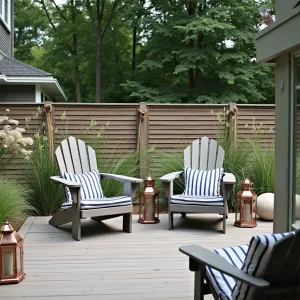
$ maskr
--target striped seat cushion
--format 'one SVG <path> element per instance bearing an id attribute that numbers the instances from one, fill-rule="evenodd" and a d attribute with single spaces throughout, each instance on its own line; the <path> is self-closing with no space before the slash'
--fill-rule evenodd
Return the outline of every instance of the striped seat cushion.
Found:
<path id="1" fill-rule="evenodd" d="M 221 196 L 195 196 L 177 195 L 173 195 L 171 198 L 170 202 L 174 204 L 185 204 L 198 205 L 217 206 L 223 206 L 223 197 Z"/>
<path id="2" fill-rule="evenodd" d="M 273 247 L 275 243 L 285 236 L 293 232 L 288 233 L 272 234 L 269 235 L 253 236 L 250 242 L 249 249 L 243 265 L 241 270 L 250 275 L 257 277 L 261 277 L 269 259 Z M 237 300 L 254 299 L 254 294 L 253 296 L 254 289 L 247 284 L 237 280 L 236 286 L 234 288 L 232 295 L 232 299 Z"/>
<path id="3" fill-rule="evenodd" d="M 235 279 L 216 270 L 209 267 L 207 267 L 207 276 L 215 291 L 218 296 L 218 299 L 223 300 L 232 300 L 232 292 L 234 288 L 236 283 Z M 242 268 L 248 249 L 248 245 L 241 246 L 225 248 L 214 250 L 214 252 L 220 255 L 226 259 L 229 263 L 235 266 L 240 269 Z"/>
<path id="4" fill-rule="evenodd" d="M 223 174 L 223 168 L 219 168 L 211 170 L 198 170 L 187 167 L 184 170 L 185 185 L 185 189 L 183 195 L 194 196 L 220 196 L 220 185 Z"/>
<path id="5" fill-rule="evenodd" d="M 95 199 L 102 198 L 104 197 L 100 182 L 98 169 L 93 171 L 76 175 L 77 174 L 72 174 L 65 172 L 61 172 L 61 177 L 65 179 L 79 183 L 81 183 L 80 194 L 81 192 L 81 200 Z M 66 188 L 67 201 L 72 203 L 72 197 L 69 188 Z"/>
<path id="6" fill-rule="evenodd" d="M 102 198 L 96 199 L 82 200 L 81 203 L 81 209 L 88 209 L 97 208 L 110 207 L 115 206 L 128 205 L 132 204 L 132 202 L 131 197 L 125 196 L 120 196 L 118 197 Z M 62 204 L 62 208 L 68 208 L 72 206 L 72 202 L 67 202 Z"/>

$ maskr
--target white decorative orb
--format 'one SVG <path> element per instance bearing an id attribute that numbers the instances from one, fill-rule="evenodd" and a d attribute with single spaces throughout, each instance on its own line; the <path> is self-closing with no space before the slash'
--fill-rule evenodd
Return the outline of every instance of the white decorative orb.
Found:
<path id="1" fill-rule="evenodd" d="M 300 196 L 296 194 L 296 217 L 299 218 L 300 218 Z"/>
<path id="2" fill-rule="evenodd" d="M 273 220 L 274 206 L 274 193 L 264 193 L 257 197 L 257 214 L 261 219 L 268 220 Z M 300 202 L 300 195 L 299 197 L 299 204 Z"/>

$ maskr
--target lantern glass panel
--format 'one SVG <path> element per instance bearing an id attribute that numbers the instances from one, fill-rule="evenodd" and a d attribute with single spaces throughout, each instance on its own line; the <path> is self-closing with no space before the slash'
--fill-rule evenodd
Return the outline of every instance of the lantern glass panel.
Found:
<path id="1" fill-rule="evenodd" d="M 14 256 L 13 249 L 5 249 L 7 250 L 3 250 L 3 254 L 4 268 L 4 276 L 10 276 L 14 275 Z"/>
<path id="2" fill-rule="evenodd" d="M 18 273 L 22 272 L 22 249 L 23 248 L 19 247 L 17 249 L 17 271 Z"/>
<path id="3" fill-rule="evenodd" d="M 146 220 L 151 220 L 152 218 L 152 213 L 153 215 L 152 208 L 153 210 L 153 205 L 152 200 L 153 202 L 153 196 L 149 195 L 145 196 L 145 204 L 146 216 Z"/>
<path id="4" fill-rule="evenodd" d="M 247 200 L 246 202 L 245 200 L 244 209 L 244 222 L 249 223 L 250 223 L 250 205 Z"/>

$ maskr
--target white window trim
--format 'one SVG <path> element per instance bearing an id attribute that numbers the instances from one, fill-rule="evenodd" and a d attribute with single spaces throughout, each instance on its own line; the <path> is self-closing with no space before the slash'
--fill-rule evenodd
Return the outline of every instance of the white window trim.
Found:
<path id="1" fill-rule="evenodd" d="M 2 14 L 0 14 L 0 18 L 2 23 L 7 29 L 7 30 L 11 31 L 11 0 L 6 0 L 2 0 Z M 5 8 L 5 2 L 7 1 L 8 3 L 8 18 L 7 23 L 4 18 Z"/>

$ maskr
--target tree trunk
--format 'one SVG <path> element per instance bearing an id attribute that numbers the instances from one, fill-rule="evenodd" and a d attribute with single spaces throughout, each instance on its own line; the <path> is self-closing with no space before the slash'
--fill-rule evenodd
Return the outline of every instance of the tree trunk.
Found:
<path id="1" fill-rule="evenodd" d="M 97 34 L 96 41 L 96 86 L 95 103 L 100 103 L 101 101 L 101 82 L 102 64 L 102 43 L 101 34 Z"/>
<path id="2" fill-rule="evenodd" d="M 191 89 L 195 88 L 195 80 L 194 73 L 194 69 L 189 69 L 189 88 Z"/>
<path id="3" fill-rule="evenodd" d="M 81 102 L 81 82 L 79 70 L 78 66 L 76 66 L 75 71 L 75 77 L 76 93 L 76 102 L 79 103 Z"/>
<path id="4" fill-rule="evenodd" d="M 133 80 L 135 79 L 136 63 L 136 50 L 137 34 L 137 26 L 136 24 L 133 28 L 133 32 L 132 49 L 132 68 L 133 76 Z"/>
<path id="5" fill-rule="evenodd" d="M 81 101 L 81 84 L 79 67 L 78 54 L 78 37 L 77 33 L 73 33 L 72 40 L 72 49 L 73 63 L 75 79 L 75 80 L 76 102 L 80 103 Z M 72 12 L 72 22 L 75 26 L 76 25 L 77 9 L 78 2 L 71 0 Z"/>
<path id="6" fill-rule="evenodd" d="M 136 63 L 136 52 L 137 36 L 138 28 L 140 20 L 142 16 L 142 14 L 140 8 L 143 7 L 144 7 L 146 1 L 144 0 L 140 0 L 138 4 L 139 4 L 139 8 L 137 14 L 136 21 L 133 28 L 132 48 L 132 66 L 133 80 L 135 79 Z"/>
<path id="7" fill-rule="evenodd" d="M 196 88 L 200 88 L 201 84 L 201 72 L 199 68 L 197 67 L 196 66 L 195 77 L 195 86 Z M 198 35 L 197 42 L 197 48 L 200 49 L 202 48 L 203 39 L 204 37 L 203 33 L 199 33 Z"/>
<path id="8" fill-rule="evenodd" d="M 192 68 L 190 68 L 188 74 L 189 72 L 189 88 L 191 89 L 195 88 L 195 80 L 194 69 Z M 189 49 L 193 49 L 194 45 L 194 41 L 192 40 L 190 40 L 189 45 L 188 44 Z"/>
<path id="9" fill-rule="evenodd" d="M 195 16 L 196 12 L 196 1 L 194 0 L 190 0 L 185 3 L 187 3 L 187 7 L 188 15 L 191 16 Z M 188 74 L 189 72 L 189 88 L 191 89 L 195 88 L 196 79 L 195 77 L 194 70 L 195 70 L 194 68 L 190 68 Z M 189 49 L 193 49 L 194 47 L 194 41 L 191 39 L 189 42 L 188 47 Z"/>
<path id="10" fill-rule="evenodd" d="M 79 67 L 78 62 L 78 49 L 77 34 L 73 34 L 72 54 L 73 59 L 72 63 L 73 63 L 75 79 L 76 102 L 80 103 L 81 101 L 81 84 Z M 74 19 L 73 21 L 75 21 Z"/>

